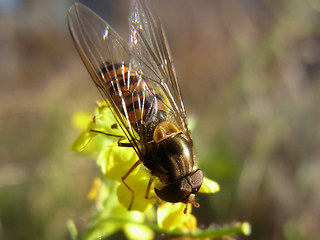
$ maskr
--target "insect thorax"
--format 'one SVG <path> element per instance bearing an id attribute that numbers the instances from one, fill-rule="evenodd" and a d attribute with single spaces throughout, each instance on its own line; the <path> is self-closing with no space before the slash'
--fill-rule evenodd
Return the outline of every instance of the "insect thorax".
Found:
<path id="1" fill-rule="evenodd" d="M 170 121 L 165 121 L 157 125 L 154 132 L 154 141 L 149 143 L 147 147 L 145 162 L 145 166 L 150 169 L 152 174 L 160 178 L 163 183 L 169 183 L 186 176 L 190 174 L 194 169 L 194 157 L 192 145 L 186 135 L 178 131 L 173 132 L 175 127 Z"/>

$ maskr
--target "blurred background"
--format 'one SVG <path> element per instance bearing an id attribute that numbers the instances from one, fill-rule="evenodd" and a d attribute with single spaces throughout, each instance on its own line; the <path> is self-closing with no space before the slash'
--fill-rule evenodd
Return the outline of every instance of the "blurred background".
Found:
<path id="1" fill-rule="evenodd" d="M 320 2 L 316 0 L 242 0 L 238 1 L 226 0 L 155 0 L 154 5 L 166 30 L 188 115 L 196 123 L 192 133 L 198 156 L 200 166 L 208 177 L 220 183 L 221 191 L 214 195 L 198 195 L 201 207 L 193 211 L 201 227 L 237 221 L 249 221 L 252 225 L 252 235 L 247 239 L 320 239 L 320 132 L 319 128 L 320 116 Z M 95 100 L 101 100 L 75 49 L 67 28 L 66 11 L 73 1 L 61 0 L 0 0 L 0 239 L 11 240 L 26 239 L 68 239 L 66 223 L 71 218 L 83 228 L 95 205 L 86 198 L 93 179 L 99 173 L 95 161 L 71 152 L 70 147 L 79 132 L 71 126 L 72 114 L 77 111 L 93 112 Z M 127 38 L 128 1 L 113 0 L 105 1 L 92 0 L 90 5 L 106 17 L 107 21 Z"/>

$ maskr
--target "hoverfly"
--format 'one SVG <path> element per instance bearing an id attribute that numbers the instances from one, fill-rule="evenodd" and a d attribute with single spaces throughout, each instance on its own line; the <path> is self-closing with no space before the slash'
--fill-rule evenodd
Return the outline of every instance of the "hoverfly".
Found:
<path id="1" fill-rule="evenodd" d="M 201 187 L 203 179 L 203 172 L 198 168 L 193 149 L 193 144 L 188 127 L 183 103 L 165 34 L 158 17 L 154 15 L 144 0 L 132 0 L 130 5 L 129 22 L 130 33 L 129 44 L 126 44 L 113 28 L 93 11 L 81 3 L 74 3 L 68 13 L 68 22 L 70 31 L 77 49 L 83 61 L 95 84 L 105 100 L 129 142 L 129 146 L 133 147 L 139 159 L 122 178 L 124 184 L 132 191 L 129 186 L 125 184 L 125 180 L 130 173 L 142 163 L 150 170 L 152 177 L 149 183 L 147 193 L 155 176 L 163 185 L 154 188 L 156 195 L 164 201 L 171 202 L 193 203 L 196 207 L 200 205 L 195 201 L 195 195 Z M 134 195 L 132 195 L 131 206 Z"/>

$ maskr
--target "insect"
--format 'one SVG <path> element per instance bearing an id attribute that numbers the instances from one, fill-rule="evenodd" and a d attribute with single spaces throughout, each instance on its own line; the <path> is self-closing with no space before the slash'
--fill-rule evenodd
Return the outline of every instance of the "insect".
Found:
<path id="1" fill-rule="evenodd" d="M 105 100 L 122 130 L 129 142 L 129 146 L 133 147 L 139 159 L 122 178 L 125 185 L 132 191 L 129 186 L 125 184 L 125 180 L 132 171 L 142 163 L 150 170 L 152 177 L 149 183 L 147 193 L 155 176 L 162 182 L 161 187 L 155 186 L 155 193 L 161 199 L 168 202 L 192 203 L 196 207 L 200 206 L 195 200 L 195 195 L 201 187 L 203 179 L 203 173 L 198 167 L 193 148 L 193 144 L 188 127 L 185 111 L 165 34 L 158 18 L 151 10 L 144 0 L 132 0 L 130 4 L 129 23 L 130 34 L 129 39 L 129 44 L 126 44 L 113 28 L 93 11 L 81 3 L 74 3 L 68 13 L 68 22 L 70 31 L 77 49 L 83 61 L 95 84 Z"/>

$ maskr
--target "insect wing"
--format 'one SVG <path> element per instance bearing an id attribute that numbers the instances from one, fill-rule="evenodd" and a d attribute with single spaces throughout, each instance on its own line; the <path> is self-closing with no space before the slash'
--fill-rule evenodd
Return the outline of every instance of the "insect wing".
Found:
<path id="1" fill-rule="evenodd" d="M 70 31 L 78 51 L 86 67 L 99 90 L 102 94 L 127 138 L 133 146 L 139 157 L 142 157 L 139 147 L 140 136 L 138 135 L 132 127 L 128 117 L 124 114 L 121 111 L 111 95 L 107 87 L 107 81 L 102 73 L 102 69 L 113 68 L 113 72 L 121 64 L 126 67 L 130 61 L 131 55 L 126 45 L 123 40 L 111 27 L 108 23 L 107 23 L 95 13 L 84 5 L 80 3 L 75 3 L 69 11 L 68 18 L 68 22 Z M 125 104 L 123 100 L 122 108 L 125 108 Z"/>
<path id="2" fill-rule="evenodd" d="M 182 100 L 180 91 L 168 46 L 166 37 L 160 22 L 156 15 L 151 11 L 145 0 L 132 0 L 131 5 L 129 20 L 130 33 L 129 46 L 130 51 L 133 57 L 131 60 L 132 66 L 142 73 L 149 79 L 149 83 L 167 102 L 168 107 L 173 118 L 172 120 L 177 123 L 181 130 L 190 137 L 186 117 L 184 106 Z"/>

